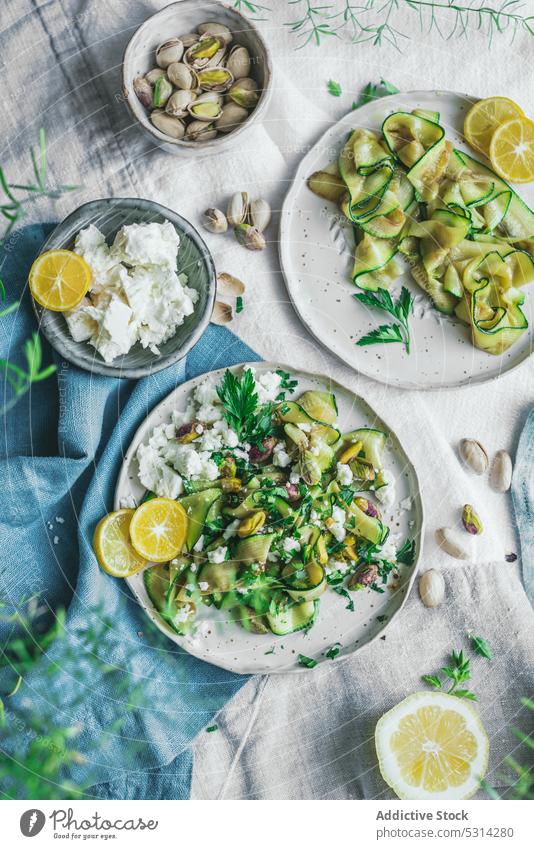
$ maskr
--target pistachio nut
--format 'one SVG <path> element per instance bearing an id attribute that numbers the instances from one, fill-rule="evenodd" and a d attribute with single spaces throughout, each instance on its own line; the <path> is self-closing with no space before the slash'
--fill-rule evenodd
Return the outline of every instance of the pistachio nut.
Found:
<path id="1" fill-rule="evenodd" d="M 245 223 L 241 223 L 234 228 L 234 233 L 238 242 L 244 247 L 252 251 L 263 250 L 266 246 L 266 242 L 262 233 L 255 227 Z"/>
<path id="2" fill-rule="evenodd" d="M 445 583 L 442 573 L 434 569 L 430 569 L 423 574 L 420 578 L 418 587 L 420 596 L 423 603 L 426 607 L 434 608 L 440 605 L 444 598 L 445 594 Z"/>
<path id="3" fill-rule="evenodd" d="M 220 480 L 221 489 L 225 492 L 237 492 L 241 489 L 242 483 L 241 479 L 234 476 L 230 477 L 225 477 Z"/>
<path id="4" fill-rule="evenodd" d="M 255 612 L 253 608 L 246 606 L 241 606 L 241 614 L 240 623 L 246 630 L 256 634 L 263 634 L 270 633 L 270 629 L 265 624 L 262 617 Z"/>
<path id="5" fill-rule="evenodd" d="M 258 84 L 252 78 L 246 77 L 241 79 L 236 80 L 228 92 L 230 98 L 238 105 L 248 109 L 253 109 L 257 104 L 259 99 Z"/>
<path id="6" fill-rule="evenodd" d="M 173 91 L 172 85 L 164 75 L 156 80 L 152 94 L 152 99 L 154 108 L 160 108 L 165 106 Z"/>
<path id="7" fill-rule="evenodd" d="M 158 130 L 172 138 L 177 139 L 181 139 L 184 137 L 185 129 L 184 123 L 179 119 L 166 114 L 163 110 L 153 110 L 150 116 L 150 120 Z"/>
<path id="8" fill-rule="evenodd" d="M 361 497 L 357 497 L 354 502 L 358 508 L 368 516 L 375 518 L 382 519 L 380 512 L 376 506 L 372 502 L 365 498 Z"/>
<path id="9" fill-rule="evenodd" d="M 197 88 L 198 82 L 195 71 L 183 62 L 174 62 L 167 69 L 167 76 L 171 83 L 180 89 L 189 90 Z"/>
<path id="10" fill-rule="evenodd" d="M 185 137 L 188 141 L 198 141 L 202 142 L 214 139 L 217 134 L 217 130 L 213 124 L 198 120 L 194 120 L 186 126 Z"/>
<path id="11" fill-rule="evenodd" d="M 488 455 L 483 445 L 475 439 L 468 438 L 462 439 L 459 445 L 459 452 L 462 459 L 477 475 L 481 475 L 485 473 L 489 464 L 489 460 Z"/>
<path id="12" fill-rule="evenodd" d="M 465 504 L 462 513 L 462 522 L 464 527 L 467 532 L 473 535 L 480 535 L 483 531 L 483 524 L 472 506 L 468 504 Z"/>
<path id="13" fill-rule="evenodd" d="M 325 565 L 328 561 L 328 553 L 324 536 L 320 535 L 317 541 L 316 546 L 316 555 L 318 560 L 321 565 Z"/>
<path id="14" fill-rule="evenodd" d="M 358 456 L 363 447 L 363 444 L 360 440 L 348 446 L 341 454 L 338 458 L 338 462 L 342 464 L 346 464 Z"/>
<path id="15" fill-rule="evenodd" d="M 234 458 L 230 454 L 225 456 L 219 468 L 220 474 L 226 477 L 235 477 L 236 473 L 236 462 Z"/>
<path id="16" fill-rule="evenodd" d="M 218 325 L 223 325 L 229 323 L 233 320 L 233 311 L 231 306 L 221 301 L 215 301 L 214 307 L 211 318 L 211 322 Z"/>
<path id="17" fill-rule="evenodd" d="M 269 225 L 271 218 L 271 208 L 267 201 L 261 198 L 257 198 L 250 203 L 249 212 L 250 222 L 262 233 Z"/>
<path id="18" fill-rule="evenodd" d="M 198 31 L 193 33 L 188 33 L 179 37 L 186 51 L 187 50 L 199 41 L 199 35 Z"/>
<path id="19" fill-rule="evenodd" d="M 348 589 L 354 591 L 360 590 L 374 583 L 378 574 L 378 566 L 374 563 L 366 564 L 358 569 L 349 579 L 347 586 Z"/>
<path id="20" fill-rule="evenodd" d="M 350 467 L 353 473 L 355 479 L 365 481 L 374 481 L 376 477 L 376 472 L 372 463 L 362 458 L 358 458 L 351 461 L 351 465 Z"/>
<path id="21" fill-rule="evenodd" d="M 231 197 L 228 203 L 226 215 L 229 223 L 231 226 L 235 227 L 242 223 L 246 220 L 248 213 L 249 198 L 247 192 L 236 192 Z"/>
<path id="22" fill-rule="evenodd" d="M 243 294 L 245 290 L 245 284 L 240 280 L 234 276 L 224 272 L 217 275 L 217 291 L 224 295 L 235 297 Z"/>
<path id="23" fill-rule="evenodd" d="M 226 217 L 222 211 L 216 208 L 209 208 L 203 213 L 202 222 L 204 228 L 210 232 L 218 234 L 226 232 L 228 228 L 228 223 Z"/>
<path id="24" fill-rule="evenodd" d="M 249 51 L 243 46 L 237 44 L 231 48 L 226 61 L 226 66 L 231 72 L 235 80 L 246 78 L 250 72 L 251 62 Z"/>
<path id="25" fill-rule="evenodd" d="M 214 92 L 205 92 L 190 103 L 188 107 L 189 114 L 196 120 L 207 122 L 212 122 L 219 117 L 222 111 L 222 98 Z"/>
<path id="26" fill-rule="evenodd" d="M 194 100 L 195 96 L 192 92 L 185 90 L 179 90 L 172 94 L 166 104 L 165 111 L 170 115 L 174 117 L 185 117 L 188 113 L 188 107 Z"/>
<path id="27" fill-rule="evenodd" d="M 145 78 L 152 87 L 161 76 L 165 76 L 165 69 L 157 67 L 151 70 L 145 75 Z"/>
<path id="28" fill-rule="evenodd" d="M 310 452 L 306 451 L 299 462 L 298 471 L 301 476 L 306 483 L 311 486 L 318 484 L 320 482 L 322 475 L 321 469 L 316 459 Z"/>
<path id="29" fill-rule="evenodd" d="M 133 80 L 133 89 L 138 99 L 143 106 L 148 109 L 152 109 L 152 87 L 145 77 L 138 77 Z"/>
<path id="30" fill-rule="evenodd" d="M 230 102 L 224 105 L 220 118 L 217 120 L 216 125 L 217 129 L 222 133 L 227 133 L 231 132 L 248 118 L 248 111 L 235 103 Z"/>
<path id="31" fill-rule="evenodd" d="M 268 515 L 263 511 L 257 511 L 257 512 L 246 518 L 241 521 L 237 530 L 237 535 L 241 538 L 249 536 L 258 532 L 262 528 L 266 521 Z"/>
<path id="32" fill-rule="evenodd" d="M 469 560 L 472 555 L 471 548 L 467 541 L 469 538 L 459 534 L 455 529 L 449 528 L 441 528 L 435 531 L 436 540 L 441 549 L 456 559 Z"/>
<path id="33" fill-rule="evenodd" d="M 225 92 L 232 86 L 234 79 L 230 71 L 225 68 L 206 68 L 197 72 L 197 77 L 199 86 L 203 91 L 210 92 Z"/>
<path id="34" fill-rule="evenodd" d="M 217 22 L 203 22 L 197 28 L 198 32 L 203 36 L 216 36 L 223 45 L 227 46 L 233 41 L 233 35 L 230 29 L 226 26 Z"/>
<path id="35" fill-rule="evenodd" d="M 223 45 L 219 39 L 213 36 L 207 36 L 200 39 L 185 52 L 185 62 L 197 71 L 206 67 L 210 61 L 220 52 Z"/>
<path id="36" fill-rule="evenodd" d="M 512 480 L 513 468 L 511 457 L 506 450 L 499 450 L 494 456 L 490 477 L 490 484 L 495 491 L 501 493 L 507 492 L 510 488 Z"/>
<path id="37" fill-rule="evenodd" d="M 288 438 L 301 451 L 308 449 L 308 439 L 305 433 L 296 425 L 292 423 L 288 423 L 284 425 L 284 432 Z"/>
<path id="38" fill-rule="evenodd" d="M 170 64 L 180 61 L 184 52 L 184 48 L 183 44 L 179 38 L 174 37 L 159 45 L 156 51 L 156 61 L 159 67 L 166 69 Z"/>

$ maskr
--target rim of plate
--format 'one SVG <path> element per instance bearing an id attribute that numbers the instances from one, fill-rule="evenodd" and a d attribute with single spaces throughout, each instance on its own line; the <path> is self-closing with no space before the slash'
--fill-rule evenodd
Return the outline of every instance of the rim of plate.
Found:
<path id="1" fill-rule="evenodd" d="M 191 223 L 177 212 L 154 201 L 143 198 L 109 197 L 94 199 L 78 206 L 67 215 L 52 231 L 41 246 L 40 253 L 48 250 L 66 248 L 66 238 L 63 232 L 82 211 L 103 206 L 138 205 L 149 208 L 179 228 L 183 234 L 194 243 L 201 253 L 207 272 L 209 288 L 203 313 L 198 316 L 198 321 L 184 345 L 179 349 L 161 356 L 145 366 L 124 367 L 96 359 L 96 349 L 89 368 L 85 360 L 79 357 L 62 335 L 54 335 L 49 332 L 48 326 L 41 318 L 47 311 L 31 297 L 33 309 L 37 319 L 39 328 L 51 346 L 66 360 L 90 373 L 119 378 L 138 379 L 158 372 L 182 360 L 205 332 L 209 324 L 215 300 L 216 286 L 216 270 L 212 254 L 201 235 Z"/>
<path id="2" fill-rule="evenodd" d="M 128 477 L 128 467 L 133 457 L 132 447 L 144 433 L 146 422 L 159 408 L 167 404 L 171 396 L 180 393 L 186 398 L 194 387 L 208 375 L 218 376 L 224 374 L 227 368 L 233 370 L 250 367 L 272 370 L 277 368 L 300 374 L 306 377 L 348 394 L 369 408 L 397 441 L 409 464 L 416 488 L 416 492 L 413 496 L 418 506 L 420 521 L 415 537 L 419 542 L 409 578 L 403 585 L 405 591 L 398 607 L 372 638 L 344 654 L 339 655 L 329 662 L 341 662 L 361 651 L 381 637 L 390 625 L 402 611 L 411 592 L 417 575 L 423 552 L 425 529 L 425 511 L 417 469 L 396 432 L 382 416 L 378 416 L 369 402 L 331 377 L 288 365 L 284 363 L 260 360 L 255 362 L 246 362 L 206 372 L 177 386 L 150 410 L 134 433 L 124 456 L 115 486 L 113 510 L 119 509 L 119 491 Z M 219 661 L 212 655 L 206 655 L 201 649 L 191 645 L 181 636 L 167 627 L 157 614 L 154 607 L 145 603 L 138 594 L 133 576 L 125 579 L 137 602 L 156 627 L 176 644 L 196 658 L 233 673 L 246 675 L 255 674 L 302 674 L 310 671 L 302 666 L 283 666 L 276 668 L 259 668 L 255 671 L 238 672 L 230 662 Z"/>
<path id="3" fill-rule="evenodd" d="M 302 172 L 306 163 L 320 146 L 324 146 L 326 140 L 337 134 L 339 126 L 346 122 L 349 116 L 372 110 L 382 103 L 386 104 L 393 99 L 422 97 L 433 93 L 437 96 L 453 96 L 472 103 L 482 99 L 462 92 L 440 89 L 429 89 L 400 92 L 371 101 L 347 113 L 327 129 L 300 161 L 289 188 L 285 195 L 281 210 L 279 230 L 278 251 L 280 264 L 287 292 L 292 305 L 305 329 L 325 348 L 354 371 L 377 382 L 394 388 L 425 392 L 447 390 L 493 382 L 523 367 L 534 353 L 534 340 L 530 350 L 520 361 L 496 374 L 470 376 L 464 381 L 457 380 L 437 383 L 416 384 L 398 379 L 393 385 L 384 380 L 374 370 L 357 367 L 334 346 L 326 343 L 310 326 L 302 313 L 291 283 L 293 272 L 289 271 L 291 263 L 288 253 L 291 243 L 287 236 L 287 230 L 293 209 L 294 197 L 303 180 Z"/>

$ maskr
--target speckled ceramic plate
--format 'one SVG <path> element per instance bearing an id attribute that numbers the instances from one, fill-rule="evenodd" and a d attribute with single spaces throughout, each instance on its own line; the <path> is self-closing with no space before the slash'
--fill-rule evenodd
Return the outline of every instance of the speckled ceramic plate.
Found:
<path id="1" fill-rule="evenodd" d="M 325 652 L 336 643 L 341 643 L 339 659 L 355 652 L 380 635 L 402 608 L 415 577 L 423 536 L 423 511 L 416 472 L 394 433 L 362 399 L 333 381 L 279 364 L 253 363 L 258 372 L 284 368 L 298 380 L 297 395 L 308 389 L 325 389 L 335 392 L 338 405 L 340 429 L 346 431 L 361 427 L 376 427 L 388 433 L 385 464 L 394 473 L 397 483 L 397 496 L 394 508 L 383 508 L 385 522 L 390 525 L 392 534 L 402 540 L 409 536 L 416 540 L 417 556 L 413 567 L 401 566 L 393 585 L 382 594 L 372 591 L 364 591 L 354 594 L 354 612 L 347 610 L 347 600 L 328 589 L 321 598 L 318 620 L 308 633 L 302 632 L 283 637 L 250 634 L 239 626 L 226 620 L 224 613 L 213 608 L 203 607 L 198 613 L 196 634 L 186 637 L 179 636 L 160 619 L 146 593 L 141 572 L 127 580 L 130 587 L 151 620 L 172 640 L 193 655 L 228 670 L 239 673 L 257 673 L 306 671 L 298 662 L 299 653 L 314 658 L 319 662 L 333 663 L 325 657 Z M 135 454 L 140 443 L 147 441 L 154 427 L 164 422 L 170 422 L 172 409 L 185 410 L 188 395 L 204 377 L 200 377 L 178 387 L 153 410 L 138 430 L 124 458 L 115 493 L 115 509 L 119 509 L 124 498 L 139 501 L 145 492 L 137 477 L 138 469 Z M 398 505 L 409 496 L 412 503 L 408 509 L 401 509 Z M 222 370 L 212 374 L 223 376 Z"/>
<path id="2" fill-rule="evenodd" d="M 177 264 L 178 271 L 187 273 L 187 285 L 200 293 L 193 314 L 188 316 L 172 337 L 162 344 L 159 356 L 137 343 L 126 355 L 117 357 L 110 363 L 106 363 L 98 352 L 87 342 L 75 342 L 70 335 L 63 314 L 50 311 L 33 302 L 40 328 L 50 343 L 65 359 L 90 372 L 116 377 L 139 378 L 158 371 L 180 361 L 198 340 L 208 325 L 213 308 L 216 288 L 216 277 L 213 259 L 205 242 L 191 224 L 174 211 L 152 201 L 138 198 L 108 198 L 90 201 L 76 209 L 55 228 L 42 247 L 41 252 L 53 249 L 72 249 L 76 234 L 91 223 L 100 229 L 110 244 L 121 226 L 128 224 L 171 221 L 180 236 Z"/>
<path id="3" fill-rule="evenodd" d="M 408 270 L 391 288 L 397 294 L 405 284 L 415 296 L 415 313 L 411 320 L 412 336 L 412 353 L 408 356 L 400 344 L 393 344 L 357 347 L 356 341 L 376 326 L 390 321 L 386 314 L 358 303 L 351 297 L 357 290 L 350 281 L 354 243 L 351 226 L 331 203 L 316 196 L 307 188 L 306 178 L 336 158 L 352 128 L 364 127 L 378 131 L 387 115 L 397 111 L 409 111 L 418 107 L 438 111 L 447 136 L 458 148 L 473 153 L 461 134 L 465 113 L 478 98 L 449 92 L 429 91 L 396 94 L 370 103 L 347 115 L 331 128 L 303 159 L 284 203 L 281 217 L 280 246 L 281 263 L 291 299 L 302 321 L 316 338 L 355 370 L 389 385 L 411 389 L 433 389 L 462 386 L 494 379 L 522 364 L 534 349 L 534 287 L 527 288 L 524 310 L 531 327 L 505 355 L 495 356 L 476 349 L 471 343 L 468 327 L 452 317 L 444 316 L 432 307 L 430 300 L 414 282 Z M 534 184 L 517 187 L 518 193 L 530 207 L 534 207 Z"/>

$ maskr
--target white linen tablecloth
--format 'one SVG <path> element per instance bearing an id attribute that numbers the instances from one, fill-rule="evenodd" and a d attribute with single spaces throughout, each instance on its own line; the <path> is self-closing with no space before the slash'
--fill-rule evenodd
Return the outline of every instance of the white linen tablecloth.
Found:
<path id="1" fill-rule="evenodd" d="M 392 389 L 355 374 L 311 338 L 290 305 L 278 261 L 276 216 L 299 159 L 330 125 L 348 110 L 365 83 L 385 78 L 403 90 L 436 88 L 469 92 L 476 98 L 501 93 L 516 99 L 528 114 L 534 115 L 532 37 L 519 32 L 511 48 L 509 36 L 495 36 L 490 50 L 487 35 L 472 28 L 467 39 L 444 41 L 435 33 L 420 32 L 414 15 L 403 12 L 398 25 L 412 36 L 401 40 L 402 53 L 390 45 L 354 44 L 341 38 L 296 50 L 296 39 L 284 22 L 297 18 L 301 4 L 270 0 L 260 26 L 273 52 L 275 68 L 273 100 L 264 121 L 245 135 L 235 150 L 212 157 L 182 160 L 150 145 L 134 124 L 122 100 L 120 70 L 123 49 L 133 31 L 149 14 L 166 4 L 161 0 L 3 0 L 1 15 L 4 132 L 0 160 L 11 181 L 24 182 L 30 175 L 29 146 L 35 145 L 40 125 L 47 130 L 50 183 L 82 183 L 84 188 L 49 209 L 44 202 L 31 210 L 34 219 L 59 218 L 87 199 L 112 195 L 148 197 L 173 208 L 197 225 L 206 206 L 225 207 L 228 196 L 239 189 L 268 199 L 276 213 L 265 252 L 246 252 L 228 237 L 205 235 L 220 271 L 231 272 L 246 282 L 245 309 L 232 325 L 232 329 L 263 357 L 330 375 L 362 395 L 395 429 L 418 470 L 426 509 L 427 535 L 421 568 L 440 567 L 447 571 L 448 602 L 436 611 L 426 611 L 414 591 L 407 607 L 379 642 L 346 661 L 305 676 L 252 679 L 218 717 L 219 732 L 200 736 L 196 744 L 193 796 L 200 798 L 321 798 L 370 797 L 386 792 L 378 778 L 369 737 L 378 715 L 417 687 L 420 675 L 441 666 L 451 648 L 459 648 L 466 628 L 489 629 L 499 658 L 480 671 L 481 713 L 495 745 L 491 763 L 492 776 L 515 744 L 508 728 L 517 718 L 520 696 L 532 694 L 533 617 L 514 566 L 504 562 L 505 553 L 518 551 L 508 497 L 491 492 L 486 481 L 464 471 L 455 449 L 462 436 L 478 438 L 491 453 L 503 447 L 512 452 L 534 398 L 534 376 L 531 362 L 496 382 L 465 389 L 418 393 Z M 458 522 L 458 508 L 467 501 L 477 506 L 486 526 L 473 564 L 459 564 L 436 548 L 434 528 Z M 342 83 L 343 95 L 337 99 L 326 91 L 329 78 Z"/>

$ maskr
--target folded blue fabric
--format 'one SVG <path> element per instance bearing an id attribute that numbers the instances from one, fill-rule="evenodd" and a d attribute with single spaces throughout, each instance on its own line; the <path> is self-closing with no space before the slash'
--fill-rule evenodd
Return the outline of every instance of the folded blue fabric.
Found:
<path id="1" fill-rule="evenodd" d="M 18 703 L 48 710 L 52 704 L 62 724 L 75 722 L 82 730 L 75 744 L 88 760 L 75 768 L 77 781 L 92 780 L 92 793 L 101 798 L 186 798 L 190 790 L 191 758 L 188 747 L 194 737 L 246 680 L 191 657 L 165 638 L 148 635 L 148 621 L 125 584 L 102 573 L 90 546 L 96 522 L 113 507 L 114 486 L 123 456 L 138 426 L 154 406 L 180 383 L 212 369 L 260 358 L 225 328 L 211 326 L 183 362 L 137 382 L 92 375 L 56 358 L 57 375 L 35 385 L 6 416 L 0 463 L 0 505 L 1 597 L 15 603 L 30 595 L 40 594 L 52 610 L 68 605 L 66 641 L 70 642 L 71 662 L 62 661 L 54 646 L 25 680 L 18 694 L 10 699 L 9 709 L 16 712 Z M 25 227 L 15 240 L 16 250 L 3 256 L 2 276 L 8 292 L 7 301 L 22 300 L 18 311 L 0 319 L 0 356 L 19 363 L 22 343 L 36 328 L 26 285 L 28 268 L 52 226 Z M 117 675 L 97 674 L 83 651 L 80 635 L 106 619 L 113 626 L 96 650 L 100 661 L 124 671 L 125 682 L 142 686 L 142 707 L 130 711 L 128 687 L 116 689 Z M 46 669 L 52 658 L 63 665 L 51 678 Z M 17 739 L 7 734 L 6 750 L 17 749 Z M 119 716 L 123 721 L 119 730 L 110 731 Z M 50 362 L 51 352 L 44 344 L 45 358 Z M 4 400 L 11 388 L 4 383 Z"/>
<path id="2" fill-rule="evenodd" d="M 534 408 L 529 414 L 520 438 L 516 454 L 515 467 L 512 484 L 512 498 L 516 521 L 520 535 L 523 582 L 529 600 L 534 608 L 534 462 Z"/>

